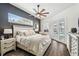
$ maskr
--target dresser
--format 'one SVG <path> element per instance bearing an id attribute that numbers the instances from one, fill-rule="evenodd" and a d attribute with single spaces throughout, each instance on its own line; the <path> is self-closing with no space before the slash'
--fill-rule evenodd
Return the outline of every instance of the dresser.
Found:
<path id="1" fill-rule="evenodd" d="M 79 54 L 79 35 L 77 34 L 69 34 L 69 42 L 70 54 L 72 56 L 78 56 Z"/>
<path id="2" fill-rule="evenodd" d="M 16 50 L 16 42 L 15 38 L 10 38 L 8 39 L 0 40 L 0 51 L 1 55 L 3 55 L 7 52 L 12 50 Z"/>

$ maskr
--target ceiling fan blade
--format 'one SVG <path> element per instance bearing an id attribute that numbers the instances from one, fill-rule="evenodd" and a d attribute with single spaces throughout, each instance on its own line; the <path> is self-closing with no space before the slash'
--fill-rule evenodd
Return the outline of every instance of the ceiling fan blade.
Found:
<path id="1" fill-rule="evenodd" d="M 41 13 L 44 14 L 49 14 L 49 12 L 44 12 L 46 13 Z"/>
<path id="2" fill-rule="evenodd" d="M 44 9 L 43 8 L 40 12 L 40 13 L 46 10 Z"/>
<path id="3" fill-rule="evenodd" d="M 38 15 L 38 13 L 34 14 L 37 15 Z"/>
<path id="4" fill-rule="evenodd" d="M 41 16 L 47 17 L 46 16 L 48 15 L 41 14 Z"/>
<path id="5" fill-rule="evenodd" d="M 36 9 L 32 9 L 36 12 L 37 12 Z"/>

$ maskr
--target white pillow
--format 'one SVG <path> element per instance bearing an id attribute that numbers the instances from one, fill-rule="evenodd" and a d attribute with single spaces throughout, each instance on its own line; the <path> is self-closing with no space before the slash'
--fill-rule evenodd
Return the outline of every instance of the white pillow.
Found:
<path id="1" fill-rule="evenodd" d="M 29 30 L 27 30 L 23 33 L 25 33 L 25 36 L 30 36 L 30 34 Z"/>
<path id="2" fill-rule="evenodd" d="M 35 34 L 34 30 L 29 30 L 29 31 L 31 35 L 35 35 Z"/>
<path id="3" fill-rule="evenodd" d="M 28 30 L 20 30 L 16 32 L 16 35 L 25 36 L 35 35 L 35 34 L 34 30 L 30 29 Z"/>

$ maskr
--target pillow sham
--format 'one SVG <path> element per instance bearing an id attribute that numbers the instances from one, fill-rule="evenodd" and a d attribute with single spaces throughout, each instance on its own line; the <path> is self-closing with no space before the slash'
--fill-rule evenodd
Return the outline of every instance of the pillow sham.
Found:
<path id="1" fill-rule="evenodd" d="M 36 33 L 35 34 L 34 30 L 29 30 L 31 29 L 27 30 L 20 30 L 16 32 L 16 35 L 25 36 L 35 35 Z"/>
<path id="2" fill-rule="evenodd" d="M 17 30 L 16 35 L 22 36 L 24 34 L 22 32 L 18 31 Z"/>
<path id="3" fill-rule="evenodd" d="M 35 34 L 34 30 L 29 30 L 30 34 L 31 35 L 35 35 L 36 33 Z"/>

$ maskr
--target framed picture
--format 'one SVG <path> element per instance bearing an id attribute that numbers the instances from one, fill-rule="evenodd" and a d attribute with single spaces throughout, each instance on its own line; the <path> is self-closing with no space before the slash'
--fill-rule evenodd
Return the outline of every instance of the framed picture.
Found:
<path id="1" fill-rule="evenodd" d="M 22 17 L 11 13 L 8 13 L 8 22 L 13 23 L 26 25 L 30 25 L 33 26 L 33 21 L 29 19 L 25 18 Z"/>

